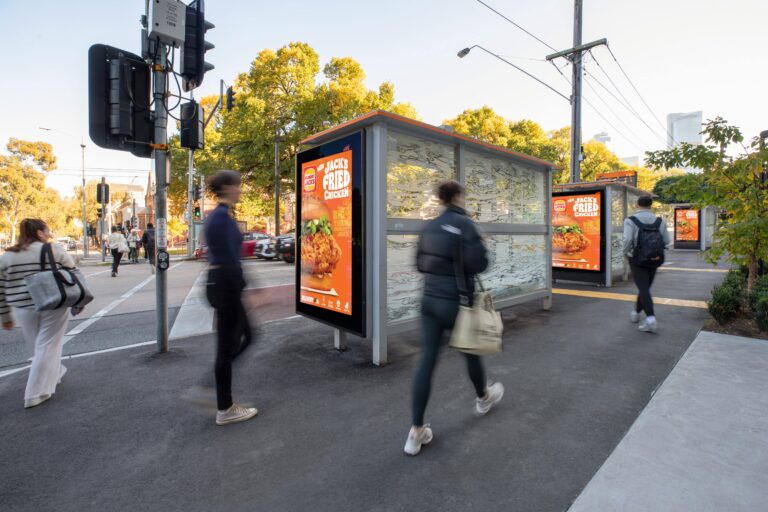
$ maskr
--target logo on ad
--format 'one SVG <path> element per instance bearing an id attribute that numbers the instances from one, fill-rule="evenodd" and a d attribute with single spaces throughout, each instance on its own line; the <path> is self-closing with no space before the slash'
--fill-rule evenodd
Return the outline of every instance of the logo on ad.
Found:
<path id="1" fill-rule="evenodd" d="M 555 212 L 562 212 L 566 211 L 566 201 L 561 199 L 554 201 L 554 203 L 553 208 Z"/>
<path id="2" fill-rule="evenodd" d="M 315 190 L 316 186 L 316 171 L 314 167 L 310 167 L 305 170 L 304 177 L 304 191 L 311 192 Z"/>

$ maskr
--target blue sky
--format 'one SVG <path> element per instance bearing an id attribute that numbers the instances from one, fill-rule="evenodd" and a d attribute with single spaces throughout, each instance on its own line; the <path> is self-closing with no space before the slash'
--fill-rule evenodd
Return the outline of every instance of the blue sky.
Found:
<path id="1" fill-rule="evenodd" d="M 437 124 L 463 110 L 488 105 L 510 119 L 531 118 L 551 130 L 570 123 L 569 103 L 509 66 L 477 50 L 460 60 L 455 52 L 476 43 L 505 56 L 568 95 L 570 87 L 549 63 L 528 59 L 541 59 L 551 51 L 473 0 L 391 0 L 387 2 L 340 0 L 207 0 L 207 18 L 216 25 L 208 37 L 216 46 L 207 59 L 216 66 L 196 95 L 217 92 L 219 77 L 231 82 L 236 74 L 246 70 L 258 51 L 296 41 L 308 42 L 317 50 L 323 63 L 333 56 L 352 56 L 363 65 L 371 88 L 386 80 L 394 82 L 398 100 L 412 102 L 425 122 Z M 584 42 L 607 36 L 613 51 L 662 122 L 667 113 L 702 109 L 706 117 L 721 115 L 741 126 L 749 137 L 768 127 L 768 104 L 765 100 L 768 71 L 759 56 L 764 47 L 764 24 L 768 17 L 768 4 L 759 0 L 733 0 L 726 5 L 718 0 L 647 0 L 643 2 L 584 0 Z M 93 43 L 104 43 L 138 53 L 143 0 L 57 1 L 0 0 L 0 42 L 8 55 L 1 85 L 0 143 L 11 137 L 45 140 L 54 144 L 60 166 L 48 183 L 66 192 L 77 184 L 80 161 L 79 136 L 86 134 L 86 166 L 94 176 L 103 172 L 112 180 L 127 181 L 149 169 L 149 160 L 95 147 L 87 138 L 87 49 Z M 585 140 L 604 130 L 614 136 L 610 147 L 622 157 L 661 147 L 658 135 L 662 130 L 638 100 L 604 48 L 594 52 L 599 62 L 657 133 L 649 131 L 593 83 L 623 121 L 617 120 L 587 86 L 584 93 L 626 137 L 622 136 L 585 104 L 583 122 Z M 571 47 L 573 2 L 569 0 L 485 0 L 557 49 Z M 587 62 L 587 70 L 611 87 L 595 62 Z M 38 126 L 54 128 L 72 135 L 39 131 Z"/>

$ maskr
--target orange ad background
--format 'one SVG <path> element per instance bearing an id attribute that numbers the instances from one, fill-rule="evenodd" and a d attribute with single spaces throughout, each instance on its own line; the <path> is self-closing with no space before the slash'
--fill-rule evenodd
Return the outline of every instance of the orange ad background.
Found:
<path id="1" fill-rule="evenodd" d="M 675 209 L 675 240 L 682 241 L 699 241 L 699 209 Z M 686 233 L 682 233 L 677 223 L 684 220 L 688 222 L 691 228 L 690 232 Z"/>
<path id="2" fill-rule="evenodd" d="M 589 194 L 552 196 L 552 210 L 553 220 L 555 216 L 564 215 L 574 220 L 574 224 L 578 225 L 584 234 L 590 241 L 590 245 L 583 251 L 575 253 L 552 252 L 552 266 L 556 267 L 582 270 L 599 271 L 600 265 L 601 213 L 602 209 L 600 192 Z M 584 197 L 593 198 L 598 207 L 595 216 L 585 217 L 576 217 L 574 210 L 575 199 Z"/>
<path id="3" fill-rule="evenodd" d="M 326 204 L 329 211 L 329 220 L 333 237 L 341 248 L 341 258 L 332 274 L 333 289 L 337 292 L 337 296 L 329 294 L 309 291 L 304 288 L 304 273 L 302 268 L 302 278 L 299 301 L 303 303 L 349 315 L 352 313 L 352 173 L 352 150 L 335 154 L 302 164 L 302 205 L 306 205 L 308 197 L 313 197 Z M 339 198 L 325 199 L 324 179 L 328 163 L 339 158 L 347 159 L 347 170 L 351 176 L 346 188 L 348 192 L 346 197 Z M 315 189 L 308 192 L 304 177 L 310 169 L 315 169 Z M 304 211 L 302 211 L 299 227 L 300 230 L 306 221 L 311 219 L 304 218 Z"/>

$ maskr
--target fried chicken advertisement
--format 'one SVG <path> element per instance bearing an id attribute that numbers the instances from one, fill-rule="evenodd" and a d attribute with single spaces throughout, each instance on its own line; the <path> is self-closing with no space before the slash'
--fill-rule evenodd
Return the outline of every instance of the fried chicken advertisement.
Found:
<path id="1" fill-rule="evenodd" d="M 554 267 L 582 270 L 599 271 L 601 267 L 600 241 L 601 233 L 601 202 L 602 196 L 598 191 L 564 196 L 555 196 L 552 200 L 552 263 Z"/>

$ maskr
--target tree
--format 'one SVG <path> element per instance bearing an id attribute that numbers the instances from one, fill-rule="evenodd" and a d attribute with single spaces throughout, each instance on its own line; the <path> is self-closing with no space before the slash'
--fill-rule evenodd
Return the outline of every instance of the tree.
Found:
<path id="1" fill-rule="evenodd" d="M 51 171 L 55 168 L 56 161 L 51 145 L 44 142 L 32 142 L 11 138 L 6 146 L 9 156 L 0 155 L 0 213 L 10 231 L 11 244 L 15 243 L 18 224 L 26 217 L 40 217 L 51 201 L 60 202 L 59 195 L 45 187 L 44 173 Z M 57 225 L 60 220 L 52 217 L 45 220 Z"/>
<path id="2" fill-rule="evenodd" d="M 506 147 L 512 138 L 512 134 L 509 121 L 494 112 L 492 107 L 484 106 L 479 109 L 472 110 L 470 109 L 464 111 L 453 119 L 444 120 L 443 124 L 452 127 L 456 133 L 464 134 L 494 145 Z M 516 142 L 520 142 L 525 138 L 518 133 Z"/>
<path id="3" fill-rule="evenodd" d="M 681 192 L 691 186 L 699 186 L 699 180 L 696 175 L 690 174 L 684 174 L 679 170 L 680 174 L 668 176 L 660 179 L 655 183 L 652 189 L 653 194 L 657 195 L 660 201 L 667 204 L 676 203 L 683 203 L 688 201 L 687 194 Z M 687 185 L 685 182 L 691 182 Z"/>
<path id="4" fill-rule="evenodd" d="M 731 263 L 748 266 L 748 292 L 752 291 L 758 272 L 758 261 L 768 256 L 768 188 L 762 178 L 764 163 L 768 158 L 768 151 L 760 145 L 759 139 L 755 137 L 748 148 L 744 143 L 744 137 L 738 127 L 731 125 L 723 118 L 718 117 L 705 123 L 702 133 L 705 137 L 705 145 L 684 144 L 672 149 L 646 153 L 649 165 L 658 168 L 691 167 L 702 169 L 702 173 L 681 179 L 670 192 L 681 198 L 686 199 L 700 208 L 713 205 L 728 211 L 727 219 L 717 222 L 713 246 L 706 254 L 709 261 L 715 263 L 725 256 Z M 727 152 L 737 146 L 737 154 L 733 157 Z"/>

